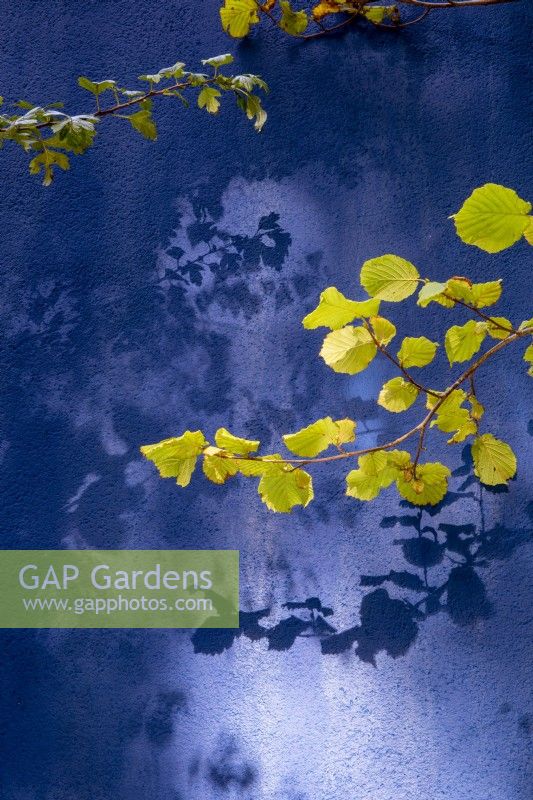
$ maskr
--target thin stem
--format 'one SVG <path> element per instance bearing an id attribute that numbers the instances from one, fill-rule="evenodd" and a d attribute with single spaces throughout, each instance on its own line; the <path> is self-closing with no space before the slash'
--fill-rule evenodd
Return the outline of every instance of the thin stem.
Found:
<path id="1" fill-rule="evenodd" d="M 376 337 L 369 324 L 365 320 L 365 326 L 379 351 L 399 369 L 408 381 L 418 389 L 418 390 L 436 397 L 440 397 L 439 393 L 427 388 L 415 380 L 411 375 L 391 353 L 387 350 L 385 346 L 380 343 Z"/>
<path id="2" fill-rule="evenodd" d="M 170 91 L 182 90 L 188 88 L 193 88 L 191 83 L 185 82 L 183 83 L 178 83 L 156 90 L 152 88 L 140 96 L 114 105 L 108 108 L 102 109 L 99 106 L 96 111 L 91 114 L 91 116 L 101 118 L 106 116 L 115 114 L 120 111 L 139 104 L 149 99 L 159 96 L 163 96 Z M 40 129 L 48 127 L 54 124 L 58 120 L 47 120 L 36 125 L 32 125 L 28 127 Z M 204 85 L 209 84 L 214 82 L 216 76 L 206 78 Z"/>
<path id="3" fill-rule="evenodd" d="M 493 318 L 477 309 L 476 307 L 443 292 L 443 294 L 446 298 L 468 309 L 485 321 L 489 322 L 494 327 L 504 331 L 509 334 L 518 332 L 513 327 L 509 328 L 500 324 Z"/>
<path id="4" fill-rule="evenodd" d="M 314 458 L 284 458 L 276 461 L 276 463 L 292 464 L 301 466 L 310 464 L 327 463 L 342 460 L 376 452 L 392 449 L 412 437 L 417 433 L 427 429 L 431 421 L 447 398 L 476 372 L 484 363 L 510 344 L 517 340 L 533 333 L 533 326 L 513 333 L 505 339 L 501 340 L 483 354 L 444 391 L 435 404 L 418 424 L 403 434 L 384 444 L 362 449 Z M 232 458 L 237 460 L 265 462 L 265 457 L 238 456 L 220 453 L 219 458 Z"/>

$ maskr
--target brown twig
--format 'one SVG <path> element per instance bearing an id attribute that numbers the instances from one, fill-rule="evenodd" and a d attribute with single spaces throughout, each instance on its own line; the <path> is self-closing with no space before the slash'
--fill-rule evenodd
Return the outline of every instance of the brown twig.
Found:
<path id="1" fill-rule="evenodd" d="M 325 463 L 342 460 L 381 451 L 389 450 L 396 447 L 413 436 L 417 433 L 425 433 L 431 421 L 447 398 L 466 381 L 470 379 L 485 362 L 513 342 L 525 336 L 533 334 L 533 326 L 514 332 L 494 345 L 471 364 L 468 369 L 459 376 L 440 396 L 435 404 L 418 424 L 400 436 L 384 444 L 362 449 L 313 458 L 282 458 L 273 463 L 283 463 L 301 466 L 312 464 Z M 218 457 L 249 461 L 269 462 L 265 457 L 238 456 L 220 453 Z M 420 452 L 422 447 L 419 438 L 419 446 Z"/>

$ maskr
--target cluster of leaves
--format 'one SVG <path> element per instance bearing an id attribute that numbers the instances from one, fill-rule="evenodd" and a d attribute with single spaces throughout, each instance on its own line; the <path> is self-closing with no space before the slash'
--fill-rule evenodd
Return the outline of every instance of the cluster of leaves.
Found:
<path id="1" fill-rule="evenodd" d="M 232 37 L 241 38 L 247 36 L 252 28 L 260 22 L 262 17 L 268 18 L 270 22 L 290 36 L 306 39 L 319 37 L 361 20 L 379 27 L 395 29 L 416 23 L 427 17 L 430 12 L 438 9 L 455 8 L 462 6 L 492 5 L 510 0 L 436 0 L 397 0 L 396 4 L 388 5 L 378 0 L 320 0 L 314 3 L 305 3 L 303 8 L 293 7 L 291 0 L 266 0 L 262 3 L 257 0 L 225 0 L 219 12 L 223 28 Z M 401 13 L 415 9 L 417 16 L 405 18 Z"/>
<path id="2" fill-rule="evenodd" d="M 64 113 L 62 102 L 39 106 L 22 99 L 14 105 L 20 112 L 0 114 L 0 147 L 6 141 L 14 142 L 33 156 L 29 165 L 30 174 L 43 174 L 43 185 L 51 185 L 55 169 L 67 170 L 70 166 L 70 156 L 83 154 L 92 146 L 100 121 L 107 116 L 123 119 L 136 131 L 149 140 L 157 140 L 157 128 L 152 112 L 154 99 L 164 97 L 177 99 L 188 108 L 190 91 L 196 94 L 196 105 L 210 114 L 219 113 L 221 95 L 231 93 L 235 98 L 238 106 L 253 123 L 256 130 L 260 132 L 267 118 L 257 90 L 268 91 L 266 83 L 258 76 L 252 74 L 228 75 L 219 71 L 234 61 L 232 54 L 225 54 L 201 61 L 209 72 L 190 72 L 185 69 L 185 63 L 179 62 L 170 67 L 160 69 L 157 73 L 141 75 L 142 88 L 132 89 L 121 88 L 114 80 L 93 81 L 83 76 L 78 79 L 79 86 L 93 95 L 95 106 L 91 112 L 74 115 Z M 113 96 L 113 104 L 102 108 L 101 97 Z"/>
<path id="3" fill-rule="evenodd" d="M 401 257 L 389 254 L 364 262 L 359 279 L 368 297 L 352 301 L 333 286 L 322 292 L 318 306 L 303 319 L 305 329 L 328 328 L 320 353 L 327 366 L 339 373 L 354 375 L 364 371 L 380 352 L 399 369 L 400 375 L 384 383 L 376 402 L 387 411 L 396 414 L 407 410 L 420 398 L 424 398 L 425 414 L 419 423 L 394 440 L 371 448 L 347 451 L 344 446 L 355 441 L 356 421 L 324 417 L 296 432 L 282 436 L 285 447 L 298 458 L 276 454 L 258 455 L 260 441 L 241 438 L 220 427 L 211 444 L 202 431 L 188 431 L 177 437 L 141 447 L 142 454 L 156 465 L 161 476 L 174 478 L 179 486 L 187 486 L 200 456 L 206 478 L 219 485 L 238 474 L 258 478 L 258 493 L 266 506 L 276 512 L 290 512 L 294 506 L 307 506 L 314 496 L 312 477 L 302 466 L 358 457 L 358 466 L 346 475 L 346 495 L 361 500 L 372 500 L 393 483 L 402 497 L 415 505 L 437 505 L 447 493 L 450 469 L 438 461 L 420 462 L 426 434 L 431 427 L 450 435 L 447 443 L 453 445 L 470 439 L 475 476 L 484 484 L 492 486 L 505 484 L 516 474 L 516 458 L 510 446 L 489 432 L 478 432 L 485 409 L 476 395 L 473 377 L 478 368 L 509 344 L 533 334 L 533 318 L 515 326 L 503 316 L 488 316 L 482 309 L 492 306 L 501 298 L 501 280 L 478 283 L 457 275 L 442 283 L 422 278 L 414 265 Z M 463 307 L 474 315 L 464 324 L 451 326 L 444 335 L 444 347 L 450 365 L 472 361 L 486 340 L 496 341 L 443 390 L 426 387 L 409 370 L 423 368 L 434 360 L 439 344 L 424 337 L 404 337 L 395 356 L 388 347 L 397 334 L 396 326 L 380 313 L 382 303 L 403 301 L 418 291 L 417 305 L 423 309 L 434 303 L 449 309 Z M 523 236 L 533 244 L 531 206 L 511 189 L 491 183 L 475 190 L 453 218 L 459 238 L 492 254 L 512 245 Z M 419 443 L 414 454 L 396 447 L 416 435 Z M 523 356 L 533 375 L 533 344 L 529 344 Z M 319 456 L 330 448 L 336 448 L 336 454 Z"/>

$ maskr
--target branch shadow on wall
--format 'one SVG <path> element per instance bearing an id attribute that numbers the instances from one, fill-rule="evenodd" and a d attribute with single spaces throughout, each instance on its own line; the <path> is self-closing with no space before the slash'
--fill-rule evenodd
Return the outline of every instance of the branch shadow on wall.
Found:
<path id="1" fill-rule="evenodd" d="M 457 492 L 449 492 L 442 503 L 433 508 L 418 508 L 405 501 L 400 502 L 403 514 L 382 517 L 380 528 L 397 530 L 402 536 L 393 540 L 393 545 L 400 548 L 405 565 L 403 570 L 390 569 L 387 573 L 360 575 L 360 586 L 371 589 L 363 597 L 359 610 L 359 624 L 340 630 L 335 624 L 335 611 L 316 597 L 283 603 L 286 615 L 275 624 L 268 624 L 274 610 L 270 607 L 240 613 L 240 627 L 236 629 L 199 629 L 191 636 L 195 653 L 214 655 L 227 651 L 241 636 L 255 642 L 265 639 L 268 651 L 287 651 L 302 638 L 317 638 L 323 655 L 341 654 L 353 650 L 361 661 L 376 665 L 376 655 L 382 651 L 395 658 L 405 655 L 414 643 L 422 623 L 436 613 L 446 613 L 454 624 L 467 628 L 495 613 L 483 579 L 483 572 L 492 562 L 510 558 L 519 546 L 533 539 L 533 525 L 528 528 L 509 528 L 502 524 L 486 529 L 484 503 L 487 487 L 481 488 L 474 476 L 465 450 L 462 465 L 452 475 L 464 479 Z M 479 522 L 452 523 L 446 519 L 446 509 L 467 498 L 473 500 L 478 508 Z M 529 519 L 533 522 L 533 501 L 527 507 Z"/>

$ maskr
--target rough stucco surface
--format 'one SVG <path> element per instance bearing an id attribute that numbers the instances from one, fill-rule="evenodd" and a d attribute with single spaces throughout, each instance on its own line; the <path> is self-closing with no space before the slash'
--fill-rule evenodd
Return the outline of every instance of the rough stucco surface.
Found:
<path id="1" fill-rule="evenodd" d="M 305 46 L 268 31 L 237 47 L 219 31 L 216 2 L 4 0 L 1 11 L 0 88 L 8 99 L 64 100 L 78 109 L 86 99 L 74 80 L 80 74 L 123 81 L 181 58 L 190 62 L 233 48 L 239 69 L 262 73 L 271 83 L 268 126 L 260 137 L 228 106 L 216 120 L 166 103 L 160 107 L 160 141 L 148 144 L 110 121 L 97 146 L 47 191 L 25 174 L 26 158 L 7 147 L 2 153 L 2 499 L 4 547 L 232 547 L 241 550 L 243 611 L 271 610 L 262 621 L 269 628 L 288 616 L 281 603 L 317 596 L 335 612 L 327 621 L 353 637 L 324 655 L 317 638 L 278 636 L 195 642 L 187 631 L 2 631 L 1 800 L 367 800 L 527 800 L 531 797 L 533 716 L 531 653 L 531 497 L 527 487 L 532 425 L 527 380 L 518 351 L 479 379 L 479 392 L 492 400 L 487 426 L 501 429 L 517 451 L 521 470 L 508 492 L 479 494 L 459 468 L 447 504 L 421 519 L 391 496 L 368 506 L 343 498 L 341 474 L 324 469 L 317 477 L 317 503 L 290 516 L 268 514 L 249 485 L 216 489 L 197 476 L 186 492 L 161 479 L 139 457 L 138 446 L 199 425 L 211 431 L 221 424 L 274 443 L 277 434 L 327 414 L 367 419 L 363 441 L 373 443 L 402 424 L 377 414 L 371 398 L 390 372 L 385 364 L 355 379 L 328 373 L 316 356 L 321 335 L 302 331 L 300 320 L 326 284 L 354 293 L 358 266 L 368 257 L 396 251 L 439 280 L 456 272 L 487 280 L 503 275 L 514 319 L 529 317 L 530 267 L 525 243 L 494 257 L 460 245 L 447 218 L 475 186 L 492 179 L 531 197 L 527 57 L 530 2 L 493 10 L 435 14 L 427 24 L 397 35 L 371 31 Z M 418 592 L 380 580 L 392 570 L 423 577 L 418 530 L 435 529 L 441 546 L 425 555 L 430 585 L 447 585 L 439 612 L 422 619 L 404 601 L 421 599 Z M 416 321 L 420 333 L 436 336 L 445 320 L 438 310 Z M 406 304 L 395 319 L 407 326 L 413 308 Z M 460 452 L 444 456 L 460 467 Z"/>

